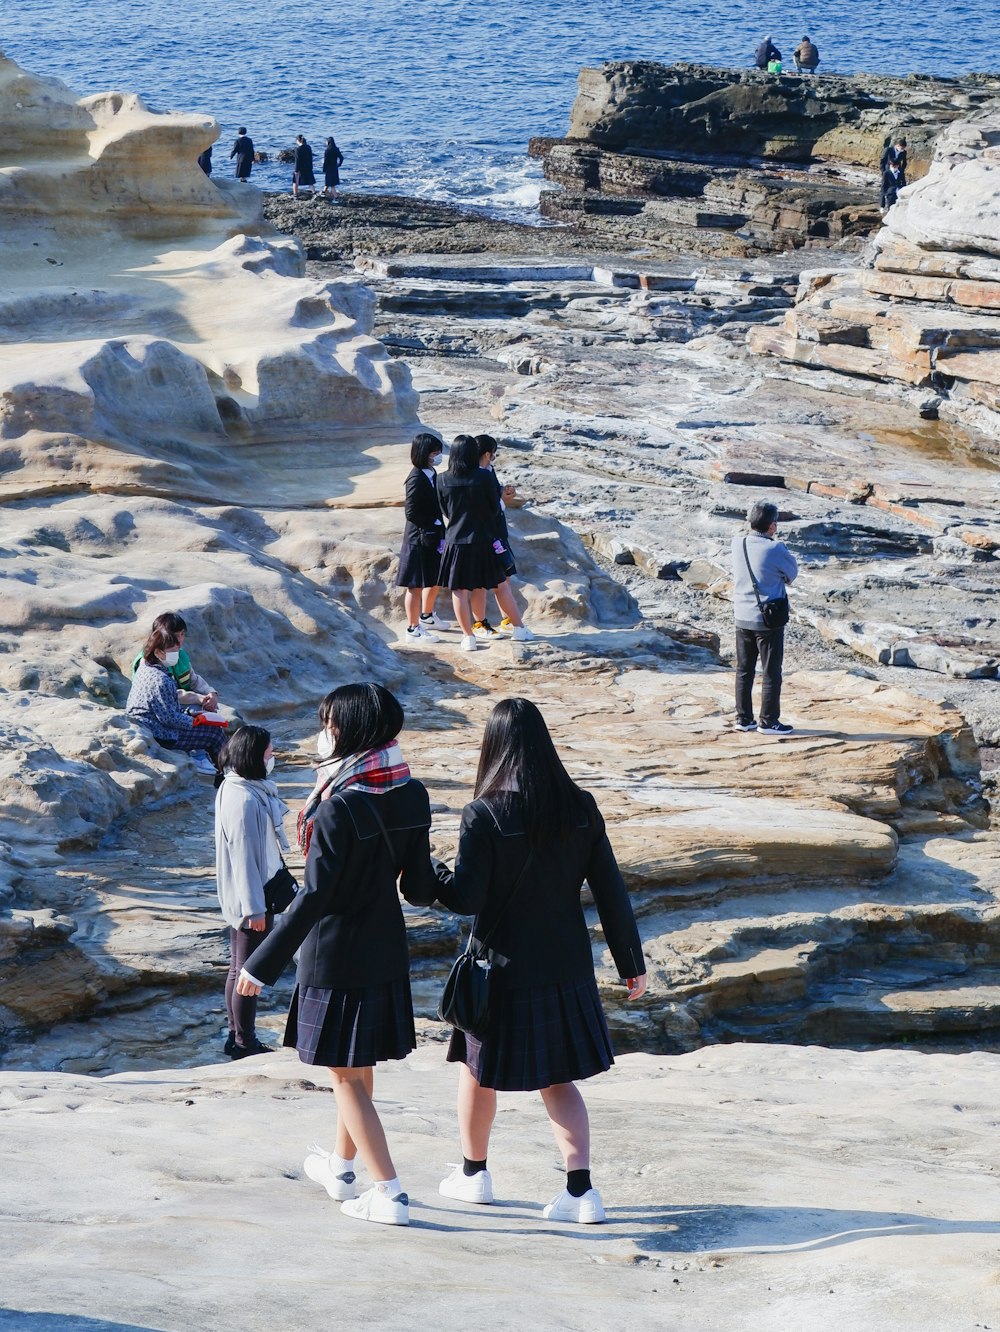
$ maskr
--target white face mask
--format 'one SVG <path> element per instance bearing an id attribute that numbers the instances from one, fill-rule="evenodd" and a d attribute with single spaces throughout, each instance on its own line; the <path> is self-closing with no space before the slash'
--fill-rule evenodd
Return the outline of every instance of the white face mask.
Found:
<path id="1" fill-rule="evenodd" d="M 318 734 L 317 741 L 317 752 L 320 760 L 326 760 L 332 756 L 334 745 L 328 731 L 324 729 Z"/>
<path id="2" fill-rule="evenodd" d="M 275 759 L 273 754 L 265 760 L 265 771 L 268 776 L 273 772 L 275 764 Z"/>
<path id="3" fill-rule="evenodd" d="M 165 653 L 164 664 L 168 667 L 176 666 L 179 661 L 179 650 L 173 650 Z"/>
<path id="4" fill-rule="evenodd" d="M 432 467 L 436 467 L 440 465 L 443 459 L 443 454 L 439 453 L 429 458 L 429 463 Z"/>

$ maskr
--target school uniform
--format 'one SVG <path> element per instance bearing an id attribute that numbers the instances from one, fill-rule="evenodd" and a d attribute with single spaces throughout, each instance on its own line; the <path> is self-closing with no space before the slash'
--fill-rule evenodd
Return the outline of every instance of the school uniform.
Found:
<path id="1" fill-rule="evenodd" d="M 302 1062 L 331 1067 L 370 1067 L 380 1060 L 404 1058 L 416 1045 L 409 977 L 407 936 L 395 880 L 407 901 L 423 906 L 433 901 L 438 890 L 429 855 L 430 808 L 426 788 L 412 779 L 376 795 L 346 787 L 321 805 L 315 817 L 302 888 L 253 957 L 250 971 L 256 982 L 272 985 L 298 950 L 296 983 L 283 1043 L 296 1049 Z M 372 807 L 376 805 L 393 847 L 392 859 Z"/>
<path id="2" fill-rule="evenodd" d="M 405 525 L 395 586 L 410 588 L 429 588 L 439 585 L 441 557 L 437 550 L 446 532 L 436 488 L 436 475 L 432 469 L 419 469 L 414 467 L 407 477 L 405 485 Z"/>
<path id="3" fill-rule="evenodd" d="M 503 501 L 503 486 L 491 465 L 486 471 L 494 485 L 496 493 L 498 527 L 500 531 L 500 539 L 503 543 L 504 553 L 500 558 L 506 576 L 510 577 L 517 573 L 516 565 L 510 544 L 508 528 Z"/>
<path id="4" fill-rule="evenodd" d="M 493 542 L 504 539 L 499 519 L 495 477 L 478 468 L 471 477 L 458 478 L 450 472 L 438 474 L 437 493 L 446 526 L 445 547 L 440 569 L 440 584 L 453 590 L 492 589 L 505 580 L 503 562 L 493 548 Z"/>
<path id="5" fill-rule="evenodd" d="M 437 862 L 440 902 L 461 914 L 477 913 L 471 930 L 477 939 L 489 934 L 489 948 L 509 961 L 493 971 L 498 999 L 489 1030 L 481 1041 L 456 1030 L 451 1037 L 447 1060 L 466 1063 L 482 1086 L 503 1090 L 534 1090 L 559 1083 L 581 1080 L 606 1070 L 615 1060 L 596 984 L 591 942 L 581 902 L 581 889 L 586 879 L 597 907 L 606 941 L 621 977 L 635 977 L 646 972 L 631 902 L 605 831 L 604 821 L 591 794 L 584 792 L 577 828 L 569 841 L 553 838 L 537 848 L 528 848 L 521 796 L 510 792 L 506 800 L 475 800 L 464 809 L 454 872 Z"/>

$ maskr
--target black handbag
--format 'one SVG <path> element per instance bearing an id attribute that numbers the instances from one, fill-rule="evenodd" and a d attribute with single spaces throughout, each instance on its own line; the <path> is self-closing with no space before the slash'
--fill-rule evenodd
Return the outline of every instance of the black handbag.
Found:
<path id="1" fill-rule="evenodd" d="M 476 940 L 473 927 L 465 951 L 456 959 L 448 976 L 438 1008 L 439 1018 L 467 1034 L 480 1039 L 485 1035 L 490 1025 L 494 997 L 493 976 L 494 969 L 506 965 L 509 959 L 487 947 L 503 914 L 509 907 L 520 887 L 532 855 L 530 850 L 512 890 L 483 940 Z"/>
<path id="2" fill-rule="evenodd" d="M 280 914 L 290 905 L 297 893 L 299 885 L 283 861 L 281 868 L 265 883 L 263 890 L 267 912 L 274 914 Z"/>
<path id="3" fill-rule="evenodd" d="M 777 597 L 762 600 L 758 584 L 749 561 L 747 549 L 747 537 L 742 542 L 744 556 L 752 584 L 759 611 L 764 621 L 765 628 L 771 630 L 784 627 L 789 622 L 790 608 L 787 593 Z"/>

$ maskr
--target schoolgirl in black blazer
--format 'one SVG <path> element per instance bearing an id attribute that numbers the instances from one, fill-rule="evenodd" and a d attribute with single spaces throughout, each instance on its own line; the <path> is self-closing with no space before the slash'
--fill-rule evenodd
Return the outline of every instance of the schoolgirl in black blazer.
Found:
<path id="1" fill-rule="evenodd" d="M 405 524 L 396 585 L 406 589 L 407 640 L 436 640 L 431 626 L 444 627 L 433 612 L 439 590 L 441 553 L 445 532 L 444 522 L 437 494 L 435 466 L 441 461 L 441 441 L 430 433 L 420 433 L 413 439 L 410 452 L 412 467 L 405 484 Z"/>

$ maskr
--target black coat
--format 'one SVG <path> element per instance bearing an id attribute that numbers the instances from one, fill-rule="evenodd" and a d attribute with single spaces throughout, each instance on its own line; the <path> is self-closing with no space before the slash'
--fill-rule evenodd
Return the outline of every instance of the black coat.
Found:
<path id="1" fill-rule="evenodd" d="M 900 170 L 896 175 L 887 167 L 883 173 L 881 188 L 881 203 L 883 208 L 888 208 L 894 205 L 897 199 L 897 192 L 905 186 L 905 174 Z"/>
<path id="2" fill-rule="evenodd" d="M 442 514 L 447 525 L 446 544 L 450 546 L 483 543 L 490 544 L 503 538 L 495 479 L 491 473 L 479 469 L 469 478 L 459 479 L 447 471 L 437 474 L 437 492 Z"/>
<path id="3" fill-rule="evenodd" d="M 761 43 L 756 50 L 755 55 L 755 63 L 757 68 L 766 70 L 769 62 L 773 59 L 781 60 L 781 54 L 777 47 L 769 40 Z"/>
<path id="4" fill-rule="evenodd" d="M 581 902 L 581 889 L 585 879 L 596 903 L 606 941 L 620 975 L 629 978 L 646 973 L 641 944 L 630 900 L 606 833 L 604 821 L 591 794 L 584 793 L 585 809 L 581 811 L 578 833 L 568 842 L 553 840 L 535 849 L 509 910 L 502 910 L 530 853 L 516 796 L 502 815 L 486 800 L 476 800 L 464 809 L 454 872 L 436 862 L 440 902 L 461 914 L 477 914 L 473 933 L 480 939 L 499 920 L 488 945 L 510 960 L 503 971 L 508 984 L 518 989 L 545 982 L 580 982 L 593 974 L 593 953 Z"/>
<path id="5" fill-rule="evenodd" d="M 297 144 L 295 149 L 294 170 L 300 184 L 315 184 L 315 179 L 313 168 L 313 153 L 309 143 Z"/>
<path id="6" fill-rule="evenodd" d="M 325 148 L 322 165 L 324 174 L 339 174 L 339 167 L 344 163 L 344 156 L 336 145 L 329 145 Z"/>
<path id="7" fill-rule="evenodd" d="M 299 948 L 297 983 L 322 988 L 356 988 L 407 977 L 409 964 L 405 925 L 396 886 L 397 875 L 401 873 L 400 890 L 407 901 L 426 906 L 439 892 L 429 854 L 430 809 L 424 785 L 412 780 L 380 795 L 366 795 L 350 787 L 321 804 L 315 819 L 302 889 L 285 912 L 276 918 L 274 929 L 254 953 L 248 969 L 261 982 L 272 985 Z M 393 863 L 370 805 L 376 802 L 395 852 Z"/>
<path id="8" fill-rule="evenodd" d="M 250 176 L 254 161 L 254 145 L 252 140 L 248 135 L 237 136 L 230 154 L 230 159 L 236 157 L 236 175 L 241 178 Z"/>
<path id="9" fill-rule="evenodd" d="M 418 545 L 437 546 L 445 534 L 442 512 L 435 486 L 423 470 L 413 467 L 407 477 L 405 484 L 405 515 L 404 542 L 414 546 Z"/>

